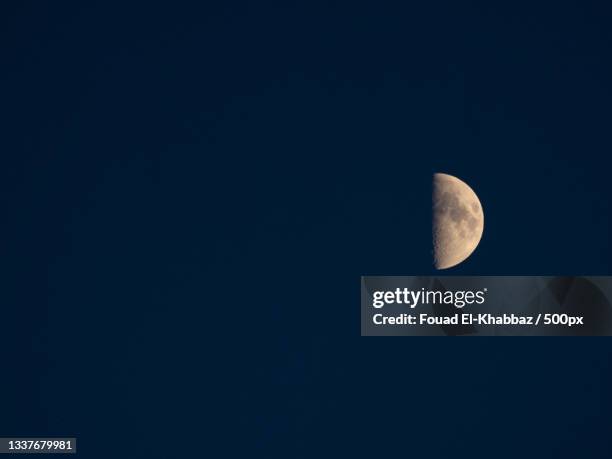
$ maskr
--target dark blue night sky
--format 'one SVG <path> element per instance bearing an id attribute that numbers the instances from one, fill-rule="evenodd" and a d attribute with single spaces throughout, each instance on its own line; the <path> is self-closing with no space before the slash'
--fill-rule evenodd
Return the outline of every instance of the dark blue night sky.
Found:
<path id="1" fill-rule="evenodd" d="M 398 2 L 142 2 L 21 2 L 2 5 L 0 15 L 0 96 L 1 135 L 0 196 L 2 410 L 0 436 L 77 436 L 82 458 L 348 457 L 609 458 L 612 451 L 612 341 L 600 338 L 478 339 L 380 339 L 359 337 L 359 276 L 431 274 L 431 174 L 442 171 L 462 178 L 478 193 L 485 211 L 485 235 L 474 255 L 447 274 L 612 275 L 610 159 L 612 148 L 612 9 L 583 2 Z"/>

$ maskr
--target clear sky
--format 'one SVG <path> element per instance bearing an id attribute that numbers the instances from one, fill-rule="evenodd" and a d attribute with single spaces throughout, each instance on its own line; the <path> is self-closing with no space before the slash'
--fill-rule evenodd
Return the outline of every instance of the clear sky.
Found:
<path id="1" fill-rule="evenodd" d="M 452 274 L 612 274 L 610 180 L 612 82 L 610 9 L 581 2 L 397 2 L 190 2 L 189 3 L 17 2 L 0 11 L 1 99 L 0 229 L 3 329 L 0 348 L 5 369 L 0 387 L 5 395 L 0 430 L 7 435 L 77 435 L 88 457 L 391 457 L 451 457 L 609 457 L 611 343 L 601 339 L 464 341 L 359 338 L 359 275 L 431 275 L 431 175 L 440 171 L 462 178 L 479 195 L 485 214 L 484 236 L 476 252 Z M 107 435 L 117 435 L 125 454 L 112 454 Z M 190 435 L 203 440 L 199 446 L 176 438 Z"/>

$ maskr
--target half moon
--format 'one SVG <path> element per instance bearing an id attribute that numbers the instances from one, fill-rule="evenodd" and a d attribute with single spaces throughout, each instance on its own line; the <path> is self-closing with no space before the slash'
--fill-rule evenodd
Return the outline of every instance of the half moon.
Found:
<path id="1" fill-rule="evenodd" d="M 432 227 L 434 266 L 438 269 L 445 269 L 455 266 L 468 258 L 478 245 L 484 229 L 484 216 L 481 204 L 476 194 L 466 183 L 451 175 L 436 172 L 433 177 L 433 189 L 432 198 L 433 212 Z"/>

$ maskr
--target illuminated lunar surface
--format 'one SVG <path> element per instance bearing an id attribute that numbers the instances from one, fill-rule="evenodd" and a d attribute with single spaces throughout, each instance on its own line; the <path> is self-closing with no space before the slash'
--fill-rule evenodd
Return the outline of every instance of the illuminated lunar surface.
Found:
<path id="1" fill-rule="evenodd" d="M 484 229 L 484 214 L 478 197 L 468 185 L 456 177 L 441 173 L 436 173 L 433 177 L 433 193 L 432 197 L 433 211 L 433 219 L 432 223 L 434 264 L 437 269 L 445 269 L 455 266 L 468 258 L 478 245 Z"/>

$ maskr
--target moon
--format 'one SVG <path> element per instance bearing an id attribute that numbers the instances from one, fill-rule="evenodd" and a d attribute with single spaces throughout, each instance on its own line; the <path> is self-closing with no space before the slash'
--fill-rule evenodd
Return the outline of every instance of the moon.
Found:
<path id="1" fill-rule="evenodd" d="M 432 205 L 433 209 L 432 228 L 434 265 L 437 269 L 446 269 L 457 265 L 469 257 L 479 244 L 483 233 L 484 225 L 484 216 L 482 206 L 476 194 L 466 183 L 454 176 L 442 173 L 434 173 L 433 181 Z"/>

